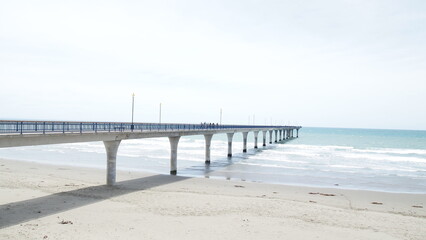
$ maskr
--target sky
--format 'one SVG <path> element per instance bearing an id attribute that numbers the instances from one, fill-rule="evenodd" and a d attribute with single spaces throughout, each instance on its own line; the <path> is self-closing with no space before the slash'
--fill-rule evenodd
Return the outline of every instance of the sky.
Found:
<path id="1" fill-rule="evenodd" d="M 219 122 L 222 108 L 222 124 L 270 124 L 327 127 L 404 129 L 426 130 L 426 0 L 335 0 L 313 1 L 266 0 L 130 1 L 14 1 L 0 0 L 0 119 L 7 120 L 110 121 L 131 121 L 132 107 L 132 93 L 135 93 L 134 122 L 159 122 L 159 106 L 162 105 L 162 122 L 188 123 Z"/>

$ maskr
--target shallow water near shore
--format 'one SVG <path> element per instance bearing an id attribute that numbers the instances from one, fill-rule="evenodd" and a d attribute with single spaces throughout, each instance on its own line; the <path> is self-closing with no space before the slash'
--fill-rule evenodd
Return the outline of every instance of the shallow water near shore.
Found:
<path id="1" fill-rule="evenodd" d="M 410 193 L 426 193 L 426 131 L 318 128 L 302 128 L 299 133 L 299 138 L 262 147 L 262 132 L 259 133 L 259 148 L 254 150 L 254 137 L 252 131 L 248 137 L 248 153 L 242 153 L 242 133 L 235 134 L 233 144 L 233 158 L 227 158 L 227 139 L 225 134 L 214 135 L 211 146 L 211 165 L 204 164 L 204 136 L 187 136 L 180 139 L 178 150 L 178 175 L 196 177 L 221 178 L 248 181 L 295 185 Z M 105 150 L 102 142 L 79 143 L 0 149 L 0 158 L 6 158 L 50 164 L 67 165 L 100 168 L 105 168 Z M 118 151 L 117 168 L 121 170 L 140 171 L 168 174 L 170 145 L 167 138 L 123 140 Z M 266 140 L 269 142 L 269 132 Z"/>

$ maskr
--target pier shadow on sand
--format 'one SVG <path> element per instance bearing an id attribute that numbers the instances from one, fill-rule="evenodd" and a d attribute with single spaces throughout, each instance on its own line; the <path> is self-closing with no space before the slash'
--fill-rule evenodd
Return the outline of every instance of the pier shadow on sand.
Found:
<path id="1" fill-rule="evenodd" d="M 160 186 L 188 179 L 188 177 L 173 176 L 165 175 L 155 175 L 142 178 L 118 182 L 112 188 L 105 185 L 94 186 L 57 193 L 42 197 L 6 204 L 0 206 L 0 229 L 15 225 L 32 220 L 43 217 L 59 213 L 105 200 L 130 193 L 149 189 Z"/>

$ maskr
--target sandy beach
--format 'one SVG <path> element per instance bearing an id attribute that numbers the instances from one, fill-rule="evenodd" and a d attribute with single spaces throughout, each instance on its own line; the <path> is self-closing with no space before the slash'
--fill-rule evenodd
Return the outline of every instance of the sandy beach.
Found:
<path id="1" fill-rule="evenodd" d="M 110 188 L 105 185 L 105 170 L 63 166 L 45 165 L 34 163 L 0 159 L 0 239 L 211 239 L 426 239 L 426 194 L 401 194 L 377 192 L 289 186 L 228 180 L 197 178 L 150 174 L 138 172 L 117 172 L 117 186 Z"/>

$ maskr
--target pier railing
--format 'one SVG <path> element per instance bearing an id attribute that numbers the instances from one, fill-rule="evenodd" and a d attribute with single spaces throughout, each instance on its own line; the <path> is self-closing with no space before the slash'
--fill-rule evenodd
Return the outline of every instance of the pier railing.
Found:
<path id="1" fill-rule="evenodd" d="M 0 121 L 0 134 L 13 134 L 36 133 L 40 134 L 53 133 L 66 133 L 109 132 L 133 132 L 140 131 L 138 132 L 153 131 L 169 131 L 178 130 L 182 131 L 189 130 L 237 129 L 244 128 L 264 128 L 268 129 L 275 128 L 299 128 L 295 126 L 276 126 L 254 125 L 223 125 L 211 123 L 191 124 L 161 123 L 139 123 L 117 122 L 70 122 L 48 121 Z"/>

